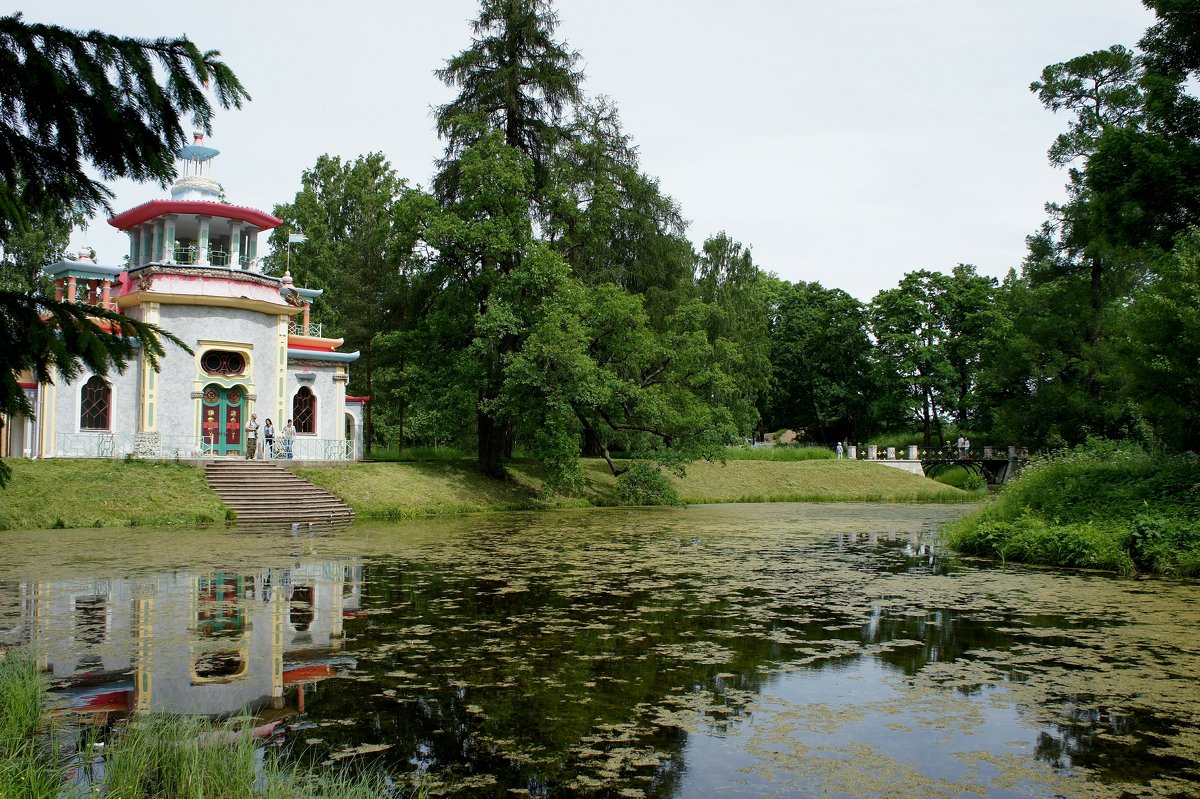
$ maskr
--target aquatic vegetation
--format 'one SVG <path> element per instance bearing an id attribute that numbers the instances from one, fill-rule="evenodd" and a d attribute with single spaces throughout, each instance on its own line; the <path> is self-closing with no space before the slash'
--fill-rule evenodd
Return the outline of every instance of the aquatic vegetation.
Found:
<path id="1" fill-rule="evenodd" d="M 194 585 L 212 583 L 214 573 L 247 575 L 219 606 L 227 619 L 242 613 L 252 641 L 281 640 L 284 652 L 249 663 L 245 680 L 327 662 L 337 667 L 306 691 L 285 680 L 282 705 L 262 709 L 287 727 L 281 757 L 322 774 L 385 775 L 412 790 L 414 767 L 430 794 L 452 796 L 594 796 L 819 795 L 925 797 L 976 795 L 1143 797 L 1192 795 L 1200 780 L 1200 703 L 1190 665 L 1200 658 L 1200 586 L 1020 568 L 960 557 L 940 547 L 937 525 L 968 509 L 951 505 L 719 505 L 715 506 L 492 514 L 400 525 L 357 525 L 333 535 L 253 535 L 200 530 L 187 543 L 146 530 L 139 548 L 112 541 L 104 559 L 84 561 L 32 550 L 22 537 L 19 557 L 0 565 L 0 587 L 25 574 L 51 586 L 45 598 L 85 594 L 107 584 L 115 598 L 145 591 L 153 615 L 145 632 L 109 630 L 107 642 L 86 647 L 87 630 L 73 614 L 38 616 L 67 673 L 95 651 L 119 663 L 122 642 L 157 669 L 151 701 L 168 710 L 177 687 L 193 687 L 188 674 L 172 675 L 166 653 L 193 646 L 196 607 Z M 0 591 L 0 630 L 18 628 L 24 618 L 17 591 Z M 292 600 L 263 591 L 287 570 Z M 77 552 L 90 533 L 68 530 L 65 541 Z M 341 635 L 322 639 L 332 623 Z"/>

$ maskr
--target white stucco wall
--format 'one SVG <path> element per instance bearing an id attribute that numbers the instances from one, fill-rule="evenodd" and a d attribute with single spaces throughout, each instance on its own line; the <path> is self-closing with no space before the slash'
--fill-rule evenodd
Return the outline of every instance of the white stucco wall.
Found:
<path id="1" fill-rule="evenodd" d="M 182 305 L 162 305 L 158 324 L 184 341 L 195 351 L 195 355 L 189 355 L 176 347 L 171 347 L 167 357 L 160 361 L 158 398 L 160 410 L 157 421 L 157 431 L 166 436 L 193 436 L 197 434 L 196 402 L 192 395 L 210 381 L 226 386 L 232 383 L 242 385 L 247 393 L 255 396 L 244 413 L 258 413 L 260 420 L 274 414 L 277 403 L 277 375 L 280 357 L 279 336 L 279 316 L 246 310 Z M 227 378 L 210 378 L 198 367 L 198 359 L 209 349 L 244 351 L 248 356 L 249 363 L 246 375 Z"/>

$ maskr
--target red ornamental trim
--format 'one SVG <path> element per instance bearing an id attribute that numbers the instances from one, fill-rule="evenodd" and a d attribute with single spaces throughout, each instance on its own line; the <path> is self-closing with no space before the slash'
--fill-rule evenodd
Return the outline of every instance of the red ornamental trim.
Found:
<path id="1" fill-rule="evenodd" d="M 345 399 L 346 403 L 355 404 L 365 404 L 370 402 L 371 398 L 370 396 L 353 396 L 347 395 Z"/>
<path id="2" fill-rule="evenodd" d="M 291 349 L 312 351 L 329 352 L 334 351 L 334 345 L 324 346 L 319 346 L 305 345 L 289 342 L 288 347 Z"/>
<path id="3" fill-rule="evenodd" d="M 185 200 L 152 200 L 108 219 L 110 225 L 121 230 L 126 230 L 150 220 L 168 214 L 185 214 L 204 215 L 247 222 L 264 231 L 272 229 L 282 224 L 283 220 L 256 209 L 207 201 Z"/>

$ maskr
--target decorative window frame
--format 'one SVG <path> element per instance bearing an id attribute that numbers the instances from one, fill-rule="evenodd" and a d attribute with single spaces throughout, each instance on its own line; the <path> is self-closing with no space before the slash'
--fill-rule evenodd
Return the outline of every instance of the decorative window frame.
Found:
<path id="1" fill-rule="evenodd" d="M 80 383 L 77 395 L 78 402 L 75 423 L 77 430 L 81 433 L 93 433 L 100 434 L 111 433 L 113 429 L 113 383 L 100 374 L 90 374 L 88 378 Z M 84 408 L 85 394 L 94 380 L 100 381 L 107 390 L 105 417 L 105 427 L 84 427 Z"/>
<path id="2" fill-rule="evenodd" d="M 196 343 L 194 359 L 195 371 L 195 390 L 202 390 L 202 385 L 216 384 L 224 388 L 253 385 L 254 364 L 253 353 L 254 346 L 250 343 L 201 339 Z M 236 375 L 212 374 L 204 370 L 203 361 L 205 355 L 213 351 L 228 352 L 242 356 L 244 366 L 243 371 Z"/>
<path id="3" fill-rule="evenodd" d="M 290 416 L 296 429 L 296 436 L 302 436 L 319 437 L 320 431 L 320 417 L 319 412 L 321 399 L 317 392 L 309 385 L 300 385 L 292 394 L 291 399 Z M 312 429 L 309 433 L 302 431 L 297 423 L 298 415 L 296 408 L 296 401 L 301 392 L 307 390 L 312 399 Z"/>

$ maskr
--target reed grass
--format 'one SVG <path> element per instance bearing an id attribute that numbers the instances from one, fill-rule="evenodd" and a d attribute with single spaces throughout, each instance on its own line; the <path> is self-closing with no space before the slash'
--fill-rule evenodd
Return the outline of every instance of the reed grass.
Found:
<path id="1" fill-rule="evenodd" d="M 64 770 L 57 755 L 57 741 L 51 736 L 45 735 L 43 709 L 46 685 L 32 658 L 24 650 L 11 650 L 0 653 L 0 798 L 57 799 L 61 794 Z"/>
<path id="2" fill-rule="evenodd" d="M 80 794 L 126 799 L 378 799 L 382 797 L 421 799 L 428 793 L 422 785 L 405 790 L 377 771 L 354 774 L 341 770 L 306 768 L 288 762 L 277 752 L 264 753 L 252 734 L 248 717 L 217 724 L 205 718 L 142 714 L 120 724 L 103 744 L 89 736 L 71 761 L 58 750 L 61 729 L 44 714 L 45 680 L 31 657 L 23 651 L 10 651 L 0 658 L 0 799 L 62 799 Z"/>

